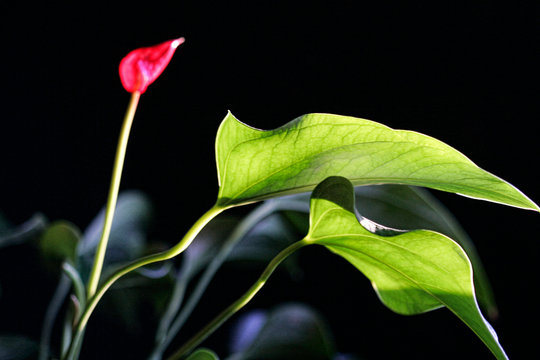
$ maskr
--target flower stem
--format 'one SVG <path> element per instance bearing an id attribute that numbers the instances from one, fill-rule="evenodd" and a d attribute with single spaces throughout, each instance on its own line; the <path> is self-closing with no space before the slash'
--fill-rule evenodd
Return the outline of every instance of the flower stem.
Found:
<path id="1" fill-rule="evenodd" d="M 233 315 L 247 304 L 258 292 L 262 288 L 279 264 L 295 251 L 311 243 L 304 239 L 294 243 L 283 250 L 270 262 L 257 281 L 250 287 L 248 291 L 223 311 L 189 340 L 184 345 L 168 358 L 168 360 L 177 360 L 191 351 L 209 336 L 227 320 Z"/>
<path id="2" fill-rule="evenodd" d="M 205 225 L 227 208 L 215 205 L 198 219 L 195 223 L 184 236 L 180 242 L 170 249 L 166 251 L 144 257 L 126 265 L 117 270 L 108 278 L 102 284 L 92 297 L 88 300 L 87 305 L 76 327 L 74 336 L 70 345 L 70 348 L 65 359 L 73 359 L 74 354 L 79 342 L 81 341 L 83 333 L 90 316 L 100 300 L 107 290 L 120 278 L 132 271 L 143 266 L 153 263 L 168 260 L 180 254 L 188 247 Z"/>
<path id="3" fill-rule="evenodd" d="M 132 93 L 131 97 L 124 119 L 118 143 L 111 182 L 106 206 L 104 224 L 102 234 L 98 244 L 94 260 L 87 287 L 87 296 L 89 300 L 95 294 L 99 281 L 104 261 L 106 250 L 114 215 L 119 189 L 122 172 L 127 146 L 129 135 L 141 93 L 136 91 Z"/>

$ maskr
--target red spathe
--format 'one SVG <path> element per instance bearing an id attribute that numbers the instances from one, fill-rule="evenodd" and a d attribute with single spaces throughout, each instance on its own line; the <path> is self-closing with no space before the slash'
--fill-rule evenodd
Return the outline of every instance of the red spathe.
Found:
<path id="1" fill-rule="evenodd" d="M 177 47 L 186 40 L 182 37 L 167 41 L 154 46 L 141 48 L 133 50 L 121 60 L 119 68 L 120 77 L 122 84 L 127 91 L 131 93 L 136 92 L 144 93 L 149 85 L 155 81 L 164 70 L 170 61 Z"/>

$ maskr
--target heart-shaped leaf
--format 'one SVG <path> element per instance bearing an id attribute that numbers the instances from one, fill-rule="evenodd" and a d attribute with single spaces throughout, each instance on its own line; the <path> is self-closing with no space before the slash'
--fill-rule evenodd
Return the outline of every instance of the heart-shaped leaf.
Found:
<path id="1" fill-rule="evenodd" d="M 408 230 L 420 229 L 433 230 L 448 236 L 458 243 L 466 252 L 473 266 L 476 294 L 480 303 L 492 318 L 496 318 L 498 314 L 497 308 L 489 280 L 479 256 L 473 243 L 466 233 L 448 210 L 426 189 L 412 186 L 389 184 L 385 185 L 375 185 L 359 186 L 355 188 L 355 203 L 361 213 L 368 218 L 391 227 Z M 288 211 L 287 215 L 288 219 L 295 224 L 301 233 L 306 233 L 308 220 L 303 218 L 300 213 Z M 267 202 L 279 201 L 283 199 L 293 200 L 298 203 L 304 202 L 309 203 L 309 194 L 297 194 L 286 197 L 268 200 Z M 296 211 L 309 213 L 309 205 L 304 210 L 297 206 Z"/>
<path id="2" fill-rule="evenodd" d="M 313 192 L 311 202 L 310 227 L 306 240 L 323 246 L 346 259 L 369 278 L 383 303 L 397 313 L 410 315 L 424 312 L 445 306 L 453 312 L 474 331 L 498 359 L 506 359 L 506 355 L 499 343 L 494 331 L 482 315 L 476 301 L 473 282 L 472 266 L 466 254 L 457 243 L 442 234 L 427 230 L 407 231 L 396 231 L 376 224 L 356 213 L 353 186 L 347 179 L 340 177 L 331 177 L 322 182 Z"/>
<path id="3" fill-rule="evenodd" d="M 216 154 L 219 182 L 220 186 L 217 204 L 224 207 L 238 205 L 273 197 L 312 190 L 316 185 L 329 176 L 345 176 L 355 185 L 379 184 L 390 183 L 423 186 L 527 209 L 540 210 L 538 206 L 510 184 L 478 167 L 465 156 L 451 147 L 431 137 L 410 131 L 394 130 L 376 122 L 362 119 L 328 114 L 310 114 L 302 116 L 275 130 L 265 131 L 251 128 L 239 121 L 229 112 L 219 128 L 216 140 Z"/>

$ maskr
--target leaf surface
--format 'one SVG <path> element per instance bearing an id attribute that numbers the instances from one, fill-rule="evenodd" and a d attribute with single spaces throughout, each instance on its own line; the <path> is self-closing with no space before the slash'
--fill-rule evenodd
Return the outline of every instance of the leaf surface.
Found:
<path id="1" fill-rule="evenodd" d="M 506 355 L 499 343 L 495 332 L 481 314 L 475 297 L 472 267 L 466 254 L 457 243 L 442 234 L 428 230 L 400 231 L 378 225 L 356 213 L 354 202 L 354 191 L 352 185 L 347 179 L 340 177 L 331 177 L 322 182 L 313 192 L 311 202 L 310 230 L 306 239 L 320 245 L 343 257 L 370 279 L 382 302 L 395 312 L 407 315 L 417 314 L 445 306 L 455 314 L 474 331 L 498 359 L 506 359 Z"/>
<path id="2" fill-rule="evenodd" d="M 416 185 L 538 211 L 539 207 L 509 183 L 481 169 L 462 154 L 451 147 L 431 137 L 410 131 L 394 130 L 376 122 L 363 119 L 327 114 L 310 114 L 302 116 L 275 130 L 264 131 L 246 126 L 228 112 L 219 129 L 216 140 L 216 158 L 220 188 L 217 203 L 223 207 L 238 205 L 283 195 L 311 191 L 316 185 L 329 176 L 342 176 L 348 178 L 355 185 L 382 184 L 388 183 Z"/>
<path id="3" fill-rule="evenodd" d="M 465 251 L 473 266 L 475 290 L 477 298 L 480 304 L 492 318 L 496 318 L 499 314 L 489 280 L 479 255 L 471 239 L 453 216 L 428 190 L 416 187 L 399 185 L 379 185 L 377 186 L 363 186 L 355 188 L 356 204 L 358 211 L 367 218 L 391 227 L 408 230 L 424 229 L 440 232 L 458 243 Z"/>

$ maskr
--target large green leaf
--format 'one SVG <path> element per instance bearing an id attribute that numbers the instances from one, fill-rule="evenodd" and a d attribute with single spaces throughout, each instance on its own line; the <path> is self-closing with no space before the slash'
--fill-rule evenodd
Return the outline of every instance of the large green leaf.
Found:
<path id="1" fill-rule="evenodd" d="M 423 186 L 528 209 L 540 210 L 538 206 L 510 184 L 478 167 L 462 154 L 449 146 L 435 139 L 415 132 L 391 129 L 381 124 L 363 119 L 327 114 L 310 114 L 302 116 L 275 130 L 265 131 L 252 128 L 238 121 L 232 114 L 228 113 L 218 131 L 216 142 L 216 155 L 220 187 L 218 205 L 227 207 L 282 195 L 313 190 L 316 185 L 329 176 L 345 176 L 356 185 L 392 183 Z"/>
<path id="2" fill-rule="evenodd" d="M 355 188 L 356 205 L 360 213 L 371 220 L 396 228 L 408 230 L 422 229 L 436 231 L 448 236 L 458 243 L 466 252 L 473 266 L 475 288 L 477 297 L 480 304 L 487 312 L 490 318 L 495 318 L 499 315 L 489 280 L 480 258 L 472 241 L 452 215 L 428 190 L 416 187 L 399 185 L 375 185 L 373 186 L 362 186 Z"/>
<path id="3" fill-rule="evenodd" d="M 423 229 L 436 231 L 448 236 L 458 243 L 466 252 L 473 266 L 476 294 L 480 304 L 492 319 L 499 315 L 488 277 L 479 256 L 473 243 L 464 230 L 450 212 L 426 189 L 412 186 L 388 184 L 386 185 L 375 185 L 359 186 L 355 188 L 355 202 L 358 209 L 363 216 L 390 227 L 408 230 Z M 306 203 L 305 209 L 297 206 L 296 211 L 309 213 L 309 194 L 304 193 L 268 200 L 265 202 L 288 201 L 294 201 L 298 203 Z M 301 233 L 306 233 L 308 220 L 296 212 L 288 212 L 287 216 L 290 221 L 292 220 Z"/>
<path id="4" fill-rule="evenodd" d="M 395 312 L 408 315 L 420 313 L 445 306 L 453 312 L 474 331 L 498 359 L 506 359 L 506 355 L 499 343 L 496 334 L 481 313 L 475 297 L 472 267 L 466 254 L 457 243 L 442 234 L 428 230 L 400 231 L 383 227 L 357 214 L 354 202 L 354 191 L 352 185 L 347 179 L 340 177 L 331 177 L 322 182 L 313 192 L 311 202 L 310 229 L 306 240 L 326 247 L 333 252 L 343 257 L 368 277 L 372 282 L 382 302 Z"/>

